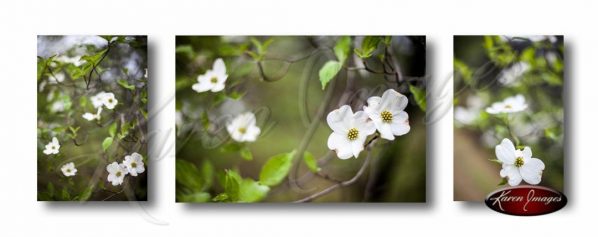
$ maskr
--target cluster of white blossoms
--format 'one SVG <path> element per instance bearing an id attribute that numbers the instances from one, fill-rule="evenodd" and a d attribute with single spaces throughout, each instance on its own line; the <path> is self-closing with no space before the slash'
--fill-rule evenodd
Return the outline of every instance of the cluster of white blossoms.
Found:
<path id="1" fill-rule="evenodd" d="M 525 110 L 528 106 L 526 102 L 524 97 L 521 95 L 517 95 L 515 96 L 509 97 L 505 99 L 502 101 L 493 103 L 490 107 L 486 108 L 486 112 L 492 114 L 508 113 L 512 113 L 519 112 Z"/>
<path id="2" fill-rule="evenodd" d="M 58 140 L 55 136 L 54 138 L 53 136 L 52 141 L 45 145 L 45 149 L 43 151 L 44 154 L 48 155 L 57 154 L 59 153 L 60 145 Z"/>
<path id="3" fill-rule="evenodd" d="M 520 184 L 522 180 L 529 184 L 536 185 L 540 183 L 543 171 L 545 167 L 544 163 L 540 160 L 536 158 L 532 158 L 532 152 L 530 147 L 526 147 L 522 150 L 516 149 L 514 145 L 510 140 L 505 138 L 500 144 L 495 147 L 495 152 L 498 159 L 502 164 L 502 168 L 500 172 L 500 176 L 508 179 L 508 185 L 515 186 Z"/>
<path id="4" fill-rule="evenodd" d="M 374 96 L 369 98 L 363 111 L 353 112 L 350 106 L 344 105 L 328 114 L 327 119 L 327 123 L 333 131 L 328 140 L 328 144 L 329 149 L 334 150 L 340 159 L 347 159 L 353 157 L 357 158 L 364 149 L 364 144 L 368 136 L 374 134 L 377 130 L 380 134 L 380 137 L 387 140 L 394 140 L 395 136 L 400 136 L 409 132 L 410 128 L 408 119 L 408 115 L 404 110 L 408 103 L 408 98 L 392 89 L 388 89 L 383 93 L 382 97 Z"/>
<path id="5" fill-rule="evenodd" d="M 192 85 L 192 89 L 199 93 L 207 91 L 217 92 L 223 90 L 225 87 L 225 83 L 228 77 L 226 73 L 226 67 L 223 60 L 219 58 L 215 60 L 215 61 L 211 70 L 207 70 L 204 74 L 198 76 L 197 79 L 198 82 Z"/>
<path id="6" fill-rule="evenodd" d="M 61 167 L 61 170 L 64 175 L 67 176 L 67 177 L 76 175 L 77 171 L 73 162 L 68 162 L 70 163 L 67 163 Z"/>
<path id="7" fill-rule="evenodd" d="M 256 126 L 256 119 L 255 115 L 251 112 L 247 112 L 238 115 L 226 124 L 226 128 L 228 132 L 232 139 L 238 142 L 253 142 L 257 140 L 257 138 L 261 132 L 260 128 Z"/>
<path id="8" fill-rule="evenodd" d="M 118 104 L 118 100 L 116 99 L 114 94 L 110 92 L 105 92 L 103 91 L 89 98 L 91 99 L 92 105 L 98 110 L 95 114 L 87 112 L 82 115 L 83 118 L 89 121 L 96 120 L 100 121 L 101 117 L 101 113 L 104 106 L 108 109 L 114 109 L 114 107 Z"/>
<path id="9" fill-rule="evenodd" d="M 117 186 L 122 184 L 126 175 L 137 176 L 145 171 L 143 160 L 143 156 L 135 152 L 130 155 L 127 155 L 122 163 L 113 162 L 106 167 L 106 169 L 108 172 L 107 181 L 111 182 L 112 186 Z"/>

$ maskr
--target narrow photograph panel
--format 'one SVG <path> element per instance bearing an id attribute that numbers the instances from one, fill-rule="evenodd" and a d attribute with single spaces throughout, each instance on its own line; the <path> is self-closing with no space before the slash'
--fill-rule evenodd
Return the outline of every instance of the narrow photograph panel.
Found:
<path id="1" fill-rule="evenodd" d="M 454 201 L 483 201 L 492 191 L 502 188 L 529 185 L 546 187 L 563 192 L 564 162 L 564 119 L 563 86 L 565 82 L 564 75 L 564 37 L 553 35 L 539 36 L 454 36 Z"/>
<path id="2" fill-rule="evenodd" d="M 147 109 L 148 98 L 147 36 L 117 36 L 73 35 L 63 36 L 37 36 L 37 201 L 147 201 L 147 195 L 148 142 L 147 129 L 148 114 Z"/>

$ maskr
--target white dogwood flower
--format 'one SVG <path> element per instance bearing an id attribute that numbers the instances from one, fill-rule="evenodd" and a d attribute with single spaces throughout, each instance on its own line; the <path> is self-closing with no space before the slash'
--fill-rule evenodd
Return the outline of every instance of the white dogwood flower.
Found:
<path id="1" fill-rule="evenodd" d="M 59 72 L 54 74 L 53 74 L 48 78 L 49 84 L 57 84 L 63 82 L 65 78 L 65 74 L 63 72 Z"/>
<path id="2" fill-rule="evenodd" d="M 382 138 L 389 140 L 394 140 L 394 137 L 403 135 L 409 132 L 410 128 L 408 119 L 408 115 L 404 110 L 408 102 L 408 98 L 405 96 L 392 89 L 388 89 L 383 93 L 382 97 L 375 96 L 371 97 L 367 100 L 368 106 L 364 106 L 364 111 L 374 123 Z"/>
<path id="3" fill-rule="evenodd" d="M 139 154 L 135 152 L 130 155 L 126 156 L 123 162 L 123 164 L 126 168 L 128 172 L 131 176 L 137 176 L 137 174 L 141 174 L 145 171 L 144 166 L 143 157 Z"/>
<path id="4" fill-rule="evenodd" d="M 490 107 L 486 108 L 486 112 L 491 113 L 489 114 L 509 113 L 513 113 L 522 111 L 526 109 L 527 105 L 525 99 L 522 95 L 515 95 L 517 96 L 509 97 L 500 102 L 497 102 L 493 103 Z"/>
<path id="5" fill-rule="evenodd" d="M 76 175 L 77 171 L 73 162 L 69 162 L 61 167 L 61 170 L 64 175 L 67 176 L 67 177 Z"/>
<path id="6" fill-rule="evenodd" d="M 116 186 L 122 184 L 124 180 L 124 178 L 128 173 L 127 168 L 122 164 L 118 164 L 117 162 L 113 162 L 106 167 L 106 169 L 109 173 L 107 177 L 107 180 L 112 183 L 113 186 Z"/>
<path id="7" fill-rule="evenodd" d="M 226 67 L 223 60 L 219 58 L 215 60 L 212 69 L 203 74 L 198 76 L 197 79 L 198 83 L 194 84 L 192 87 L 192 89 L 199 93 L 207 91 L 217 92 L 223 90 L 225 87 L 225 82 L 229 76 L 226 73 Z"/>
<path id="8" fill-rule="evenodd" d="M 115 109 L 113 108 L 117 105 L 118 101 L 113 93 L 107 92 L 109 93 L 104 93 L 103 97 L 102 95 L 103 104 L 106 108 L 111 109 Z"/>
<path id="9" fill-rule="evenodd" d="M 90 97 L 90 99 L 94 108 L 98 108 L 103 106 L 104 104 L 104 99 L 103 99 L 106 92 L 102 91 L 95 95 Z"/>
<path id="10" fill-rule="evenodd" d="M 532 158 L 532 152 L 530 148 L 526 147 L 522 150 L 516 149 L 512 142 L 508 139 L 504 138 L 500 144 L 495 147 L 495 152 L 498 159 L 502 164 L 502 168 L 499 175 L 504 178 L 507 177 L 509 185 L 514 186 L 519 185 L 522 180 L 529 184 L 536 185 L 540 183 L 543 171 L 545 167 L 544 163 L 540 160 L 536 158 Z"/>
<path id="11" fill-rule="evenodd" d="M 226 125 L 227 130 L 232 139 L 238 142 L 254 142 L 257 138 L 261 132 L 260 128 L 256 126 L 256 119 L 255 115 L 251 112 L 247 112 L 242 114 L 238 115 L 233 119 Z"/>
<path id="12" fill-rule="evenodd" d="M 113 93 L 101 91 L 95 95 L 90 97 L 92 103 L 94 107 L 95 108 L 99 108 L 103 106 L 104 106 L 109 109 L 112 109 L 117 105 L 118 101 Z"/>
<path id="13" fill-rule="evenodd" d="M 98 122 L 101 118 L 102 107 L 99 107 L 97 110 L 96 114 L 94 114 L 87 112 L 82 115 L 83 118 L 89 121 L 96 120 L 98 120 Z"/>
<path id="14" fill-rule="evenodd" d="M 329 136 L 327 144 L 330 150 L 334 150 L 340 159 L 347 159 L 351 157 L 357 158 L 360 152 L 364 150 L 364 146 L 367 136 L 373 134 L 376 130 L 375 124 L 370 120 L 365 112 L 359 111 L 355 114 L 349 105 L 343 105 L 343 106 L 329 113 L 327 117 L 327 123 L 334 132 Z"/>
<path id="15" fill-rule="evenodd" d="M 53 137 L 51 142 L 50 142 L 46 145 L 44 150 L 43 153 L 47 155 L 56 154 L 60 153 L 59 152 L 60 145 L 58 139 L 55 137 Z"/>

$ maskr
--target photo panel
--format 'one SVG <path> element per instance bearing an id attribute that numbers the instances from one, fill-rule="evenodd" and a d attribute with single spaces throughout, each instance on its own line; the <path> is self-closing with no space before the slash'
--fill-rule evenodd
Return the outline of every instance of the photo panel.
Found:
<path id="1" fill-rule="evenodd" d="M 148 113 L 147 108 L 148 99 L 147 36 L 48 35 L 37 37 L 37 201 L 147 201 L 148 139 L 147 128 Z"/>
<path id="2" fill-rule="evenodd" d="M 454 201 L 483 201 L 491 192 L 500 188 L 527 185 L 543 186 L 562 192 L 564 184 L 564 119 L 563 86 L 565 82 L 564 75 L 564 37 L 556 35 L 539 35 L 535 36 L 454 36 Z"/>
<path id="3" fill-rule="evenodd" d="M 188 203 L 244 203 L 267 202 L 299 203 L 310 202 L 426 202 L 426 126 L 424 121 L 426 106 L 426 36 L 176 36 L 176 201 Z"/>

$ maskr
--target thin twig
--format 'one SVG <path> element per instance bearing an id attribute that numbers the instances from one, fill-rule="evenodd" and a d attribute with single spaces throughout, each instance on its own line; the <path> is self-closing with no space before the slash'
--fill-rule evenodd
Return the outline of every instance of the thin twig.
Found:
<path id="1" fill-rule="evenodd" d="M 371 152 L 368 148 L 367 153 L 367 155 L 361 167 L 355 175 L 350 179 L 345 181 L 339 182 L 325 189 L 302 199 L 296 201 L 293 203 L 301 203 L 310 202 L 317 198 L 318 198 L 327 194 L 339 188 L 344 187 L 351 185 L 357 181 L 363 175 L 365 171 L 368 166 L 371 155 Z"/>

